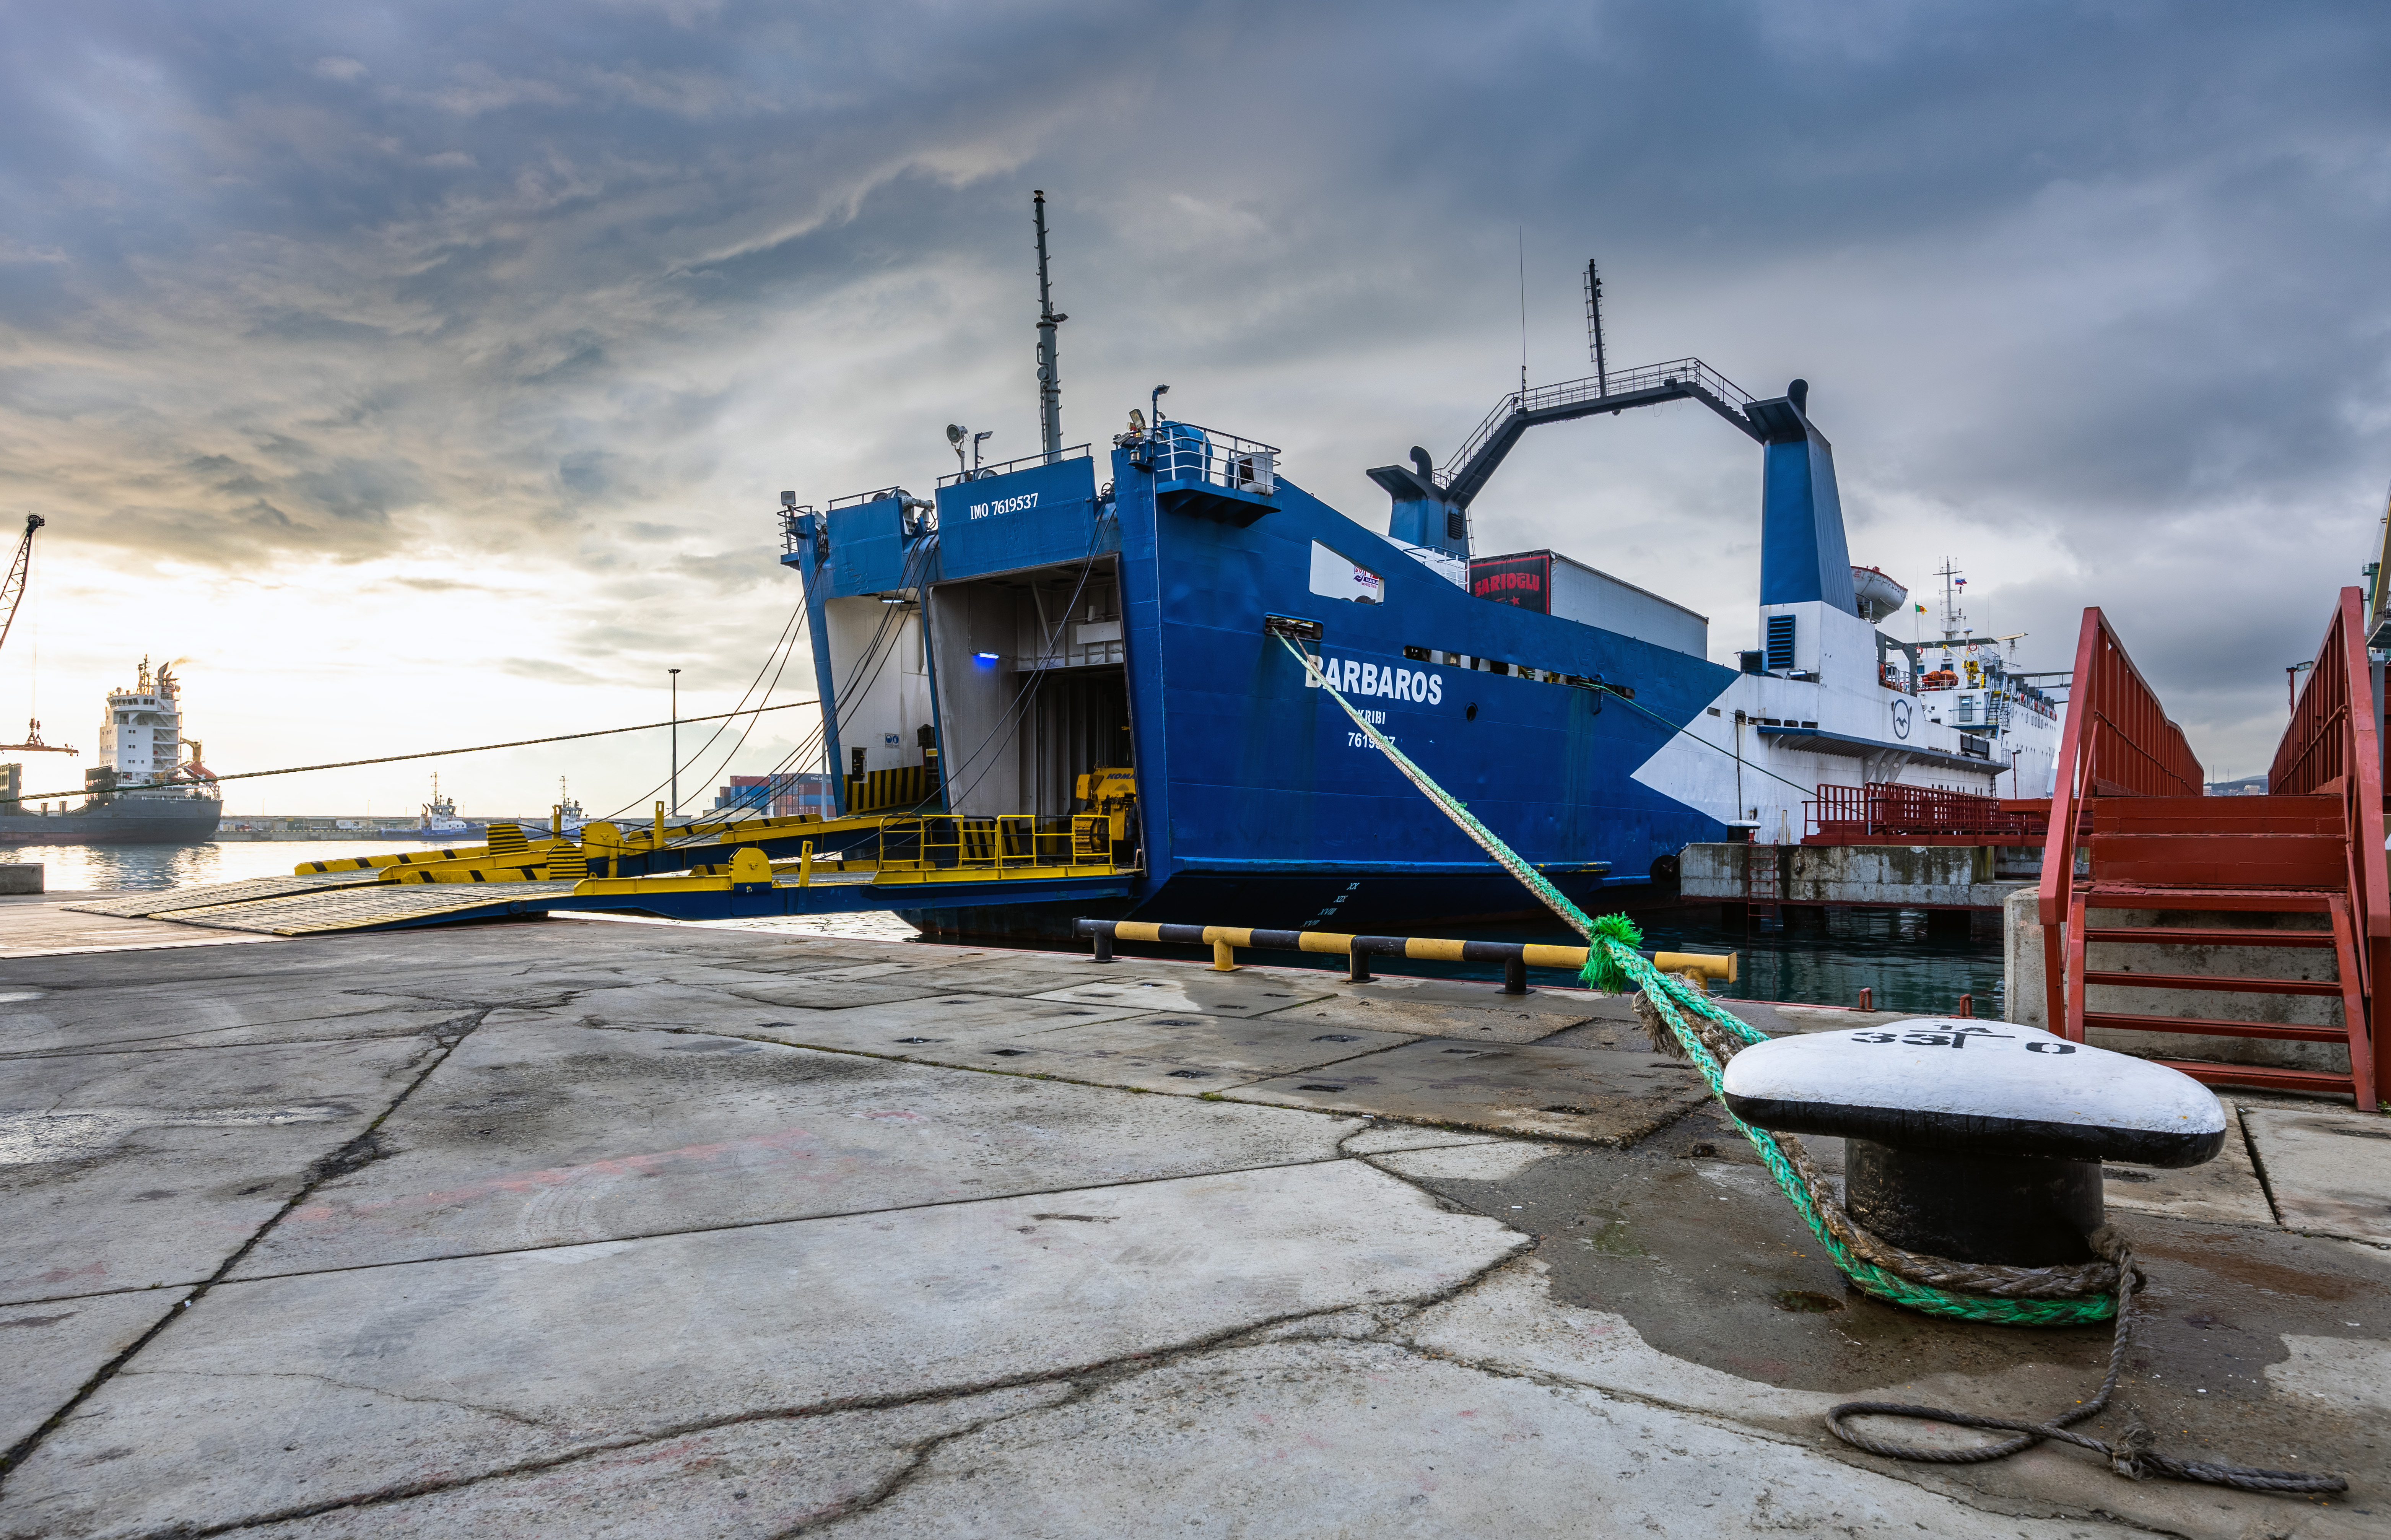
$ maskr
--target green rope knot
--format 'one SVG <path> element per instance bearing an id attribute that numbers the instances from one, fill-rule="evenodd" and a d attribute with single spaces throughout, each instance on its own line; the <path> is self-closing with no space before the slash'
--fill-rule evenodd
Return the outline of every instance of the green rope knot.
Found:
<path id="1" fill-rule="evenodd" d="M 1587 960 L 1579 977 L 1587 988 L 1605 993 L 1627 993 L 1635 984 L 1607 941 L 1630 953 L 1639 951 L 1644 940 L 1639 926 L 1626 913 L 1613 913 L 1596 918 L 1590 930 Z"/>

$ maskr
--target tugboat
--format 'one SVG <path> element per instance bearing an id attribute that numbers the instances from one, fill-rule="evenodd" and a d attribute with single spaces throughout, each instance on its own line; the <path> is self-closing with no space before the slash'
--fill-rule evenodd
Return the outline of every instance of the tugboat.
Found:
<path id="1" fill-rule="evenodd" d="M 117 844 L 188 844 L 213 841 L 223 811 L 222 792 L 201 760 L 201 744 L 183 736 L 179 684 L 168 665 L 153 668 L 145 655 L 132 689 L 110 692 L 100 734 L 99 765 L 84 771 L 84 794 L 78 806 L 69 797 L 28 799 L 22 764 L 0 764 L 0 844 L 21 846 Z M 34 731 L 20 748 L 50 749 Z"/>
<path id="2" fill-rule="evenodd" d="M 1103 457 L 1064 444 L 1040 197 L 1040 453 L 994 466 L 963 463 L 963 427 L 946 430 L 959 466 L 924 499 L 898 485 L 808 506 L 782 492 L 783 561 L 804 582 L 827 762 L 842 769 L 841 812 L 1113 817 L 1114 856 L 1141 869 L 1111 916 L 1264 927 L 1404 930 L 1521 912 L 1527 896 L 1412 787 L 1320 686 L 1331 683 L 1412 759 L 1575 901 L 1667 880 L 1685 845 L 1803 829 L 1827 788 L 1889 783 L 1989 796 L 2047 791 L 2059 710 L 1966 636 L 1946 636 L 1944 654 L 1969 654 L 1945 696 L 1921 649 L 1878 628 L 1906 590 L 1848 558 L 1831 446 L 1810 415 L 1807 382 L 1756 399 L 1697 358 L 1614 370 L 1604 360 L 1596 273 L 1586 272 L 1594 376 L 1508 395 L 1441 469 L 1426 449 L 1365 472 L 1391 499 L 1382 528 L 1365 527 L 1286 477 L 1273 444 L 1160 415 L 1158 386 Z M 1673 401 L 1698 401 L 1760 448 L 1759 647 L 1713 664 L 1706 615 L 1553 550 L 1479 556 L 1471 503 L 1527 429 Z M 1062 934 L 1071 914 L 1002 906 L 899 912 L 923 930 L 1004 936 Z M 1980 714 L 1989 698 L 2019 726 L 2014 753 L 1997 754 Z"/>
<path id="3" fill-rule="evenodd" d="M 433 840 L 451 840 L 469 833 L 469 825 L 459 814 L 454 798 L 441 794 L 438 775 L 435 770 L 432 776 L 432 799 L 422 805 L 420 818 L 414 829 L 394 832 Z"/>

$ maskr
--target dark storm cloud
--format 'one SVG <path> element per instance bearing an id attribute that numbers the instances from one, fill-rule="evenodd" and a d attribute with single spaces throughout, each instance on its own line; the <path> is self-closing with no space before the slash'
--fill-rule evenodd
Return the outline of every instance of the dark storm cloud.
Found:
<path id="1" fill-rule="evenodd" d="M 1517 374 L 1517 232 L 1528 240 L 1531 368 L 1542 379 L 1583 371 L 1576 265 L 1603 256 L 1615 363 L 1697 353 L 1762 395 L 1803 373 L 1837 446 L 1856 550 L 1883 550 L 1915 587 L 1945 553 L 1965 559 L 1994 629 L 2033 631 L 2041 666 L 2061 666 L 2081 605 L 2105 604 L 2178 711 L 2239 760 L 2270 734 L 2268 671 L 2312 649 L 2332 591 L 2364 555 L 2391 456 L 2382 252 L 2391 248 L 2391 28 L 2373 6 L 93 6 L 12 10 L 0 173 L 0 467 L 17 501 L 59 510 L 62 538 L 200 563 L 377 559 L 440 549 L 617 601 L 770 588 L 772 489 L 810 498 L 938 472 L 941 422 L 998 426 L 1002 453 L 1029 447 L 1027 188 L 1053 194 L 1071 437 L 1094 436 L 1163 378 L 1190 414 L 1286 444 L 1290 474 L 1368 522 L 1383 506 L 1358 472 L 1419 442 L 1444 455 Z M 1480 506 L 1490 543 L 1569 548 L 1712 613 L 1722 646 L 1749 630 L 1757 466 L 1715 422 L 1582 424 L 1524 449 Z M 588 620 L 592 645 L 637 652 L 641 627 Z"/>

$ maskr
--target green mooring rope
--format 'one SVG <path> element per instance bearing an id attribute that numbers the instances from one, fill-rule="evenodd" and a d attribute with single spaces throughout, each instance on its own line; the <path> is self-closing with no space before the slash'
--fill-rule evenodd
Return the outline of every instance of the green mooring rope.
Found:
<path id="1" fill-rule="evenodd" d="M 1589 956 L 1580 979 L 1592 989 L 1618 993 L 1640 987 L 1687 1057 L 1702 1075 L 1727 1118 L 1753 1146 L 1804 1223 L 1841 1271 L 1864 1291 L 1896 1304 L 1932 1314 L 2004 1325 L 2059 1326 L 2095 1324 L 2114 1317 L 2117 1301 L 2108 1293 L 2075 1299 L 2007 1299 L 1956 1292 L 1903 1277 L 1853 1253 L 1825 1220 L 1810 1190 L 1773 1132 L 1746 1124 L 1725 1107 L 1722 1065 L 1683 1017 L 1687 1011 L 1701 1016 L 1734 1040 L 1751 1045 L 1769 1041 L 1766 1035 L 1720 1008 L 1688 984 L 1662 973 L 1639 952 L 1640 928 L 1624 913 L 1591 918 L 1402 753 L 1324 677 L 1312 657 L 1283 635 L 1281 641 L 1388 759 L 1473 840 L 1588 942 Z"/>
<path id="2" fill-rule="evenodd" d="M 1730 1122 L 1751 1142 L 1803 1222 L 1841 1271 L 1866 1293 L 1930 1314 L 2001 1325 L 2060 1326 L 2115 1321 L 2108 1373 L 2097 1393 L 2046 1422 L 2008 1419 L 1904 1404 L 1845 1402 L 1828 1412 L 1828 1427 L 1846 1443 L 1886 1457 L 1924 1463 L 1970 1464 L 2003 1459 L 2050 1440 L 2080 1446 L 2108 1457 L 2114 1471 L 2134 1480 L 2155 1475 L 2274 1495 L 2323 1495 L 2347 1490 L 2342 1477 L 2172 1459 L 2155 1451 L 2151 1432 L 2136 1418 L 2118 1440 L 2101 1440 L 2072 1431 L 2072 1428 L 2108 1406 L 2126 1361 L 2140 1275 L 2124 1238 L 2106 1226 L 2088 1239 L 2113 1267 L 2111 1286 L 2064 1298 L 2010 1298 L 1956 1291 L 1897 1274 L 1853 1252 L 1819 1208 L 1816 1191 L 1775 1133 L 1745 1123 L 1725 1108 L 1720 1058 L 1685 1017 L 1697 1016 L 1731 1042 L 1747 1045 L 1767 1042 L 1765 1035 L 1717 1006 L 1694 986 L 1663 974 L 1640 953 L 1641 931 L 1625 913 L 1590 918 L 1401 752 L 1325 679 L 1321 685 L 1389 761 L 1473 839 L 1588 941 L 1588 958 L 1580 978 L 1594 989 L 1618 992 L 1637 985 L 1685 1055 L 1700 1070 Z M 2012 1438 L 1970 1448 L 1905 1445 L 1875 1438 L 1848 1425 L 1854 1417 L 1901 1417 L 2011 1432 Z M 1280 640 L 1317 676 L 1314 662 L 1284 636 Z M 1951 1265 L 1935 1259 L 1912 1257 L 1919 1266 Z M 2024 1281 L 1997 1276 L 1993 1288 Z"/>

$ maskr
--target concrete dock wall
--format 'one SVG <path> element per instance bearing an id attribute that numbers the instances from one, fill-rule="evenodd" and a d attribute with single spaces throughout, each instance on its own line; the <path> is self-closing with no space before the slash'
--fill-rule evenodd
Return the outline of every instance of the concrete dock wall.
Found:
<path id="1" fill-rule="evenodd" d="M 1742 901 L 1747 895 L 1746 866 L 1752 861 L 1776 862 L 1781 901 L 1793 904 L 1997 909 L 2022 884 L 1999 877 L 1993 848 L 1981 847 L 1925 847 L 1893 845 L 1812 847 L 1720 843 L 1689 845 L 1680 856 L 1680 894 L 1687 899 Z"/>
<path id="2" fill-rule="evenodd" d="M 2328 981 L 2337 976 L 2331 949 L 2128 945 L 2105 943 L 2087 948 L 2087 968 L 2188 976 L 2210 975 Z M 2246 994 L 2100 985 L 2087 990 L 2087 1010 L 2340 1028 L 2340 1007 L 2336 997 Z M 2347 1073 L 2347 1049 L 2342 1044 L 2095 1029 L 2087 1031 L 2087 1042 L 2139 1056 L 2177 1058 Z M 2006 999 L 2009 1020 L 2048 1030 L 2043 933 L 2033 888 L 2011 893 L 2004 909 Z M 2307 929 L 2327 928 L 2324 916 L 2091 910 L 2087 913 L 2091 926 L 2149 925 Z"/>

